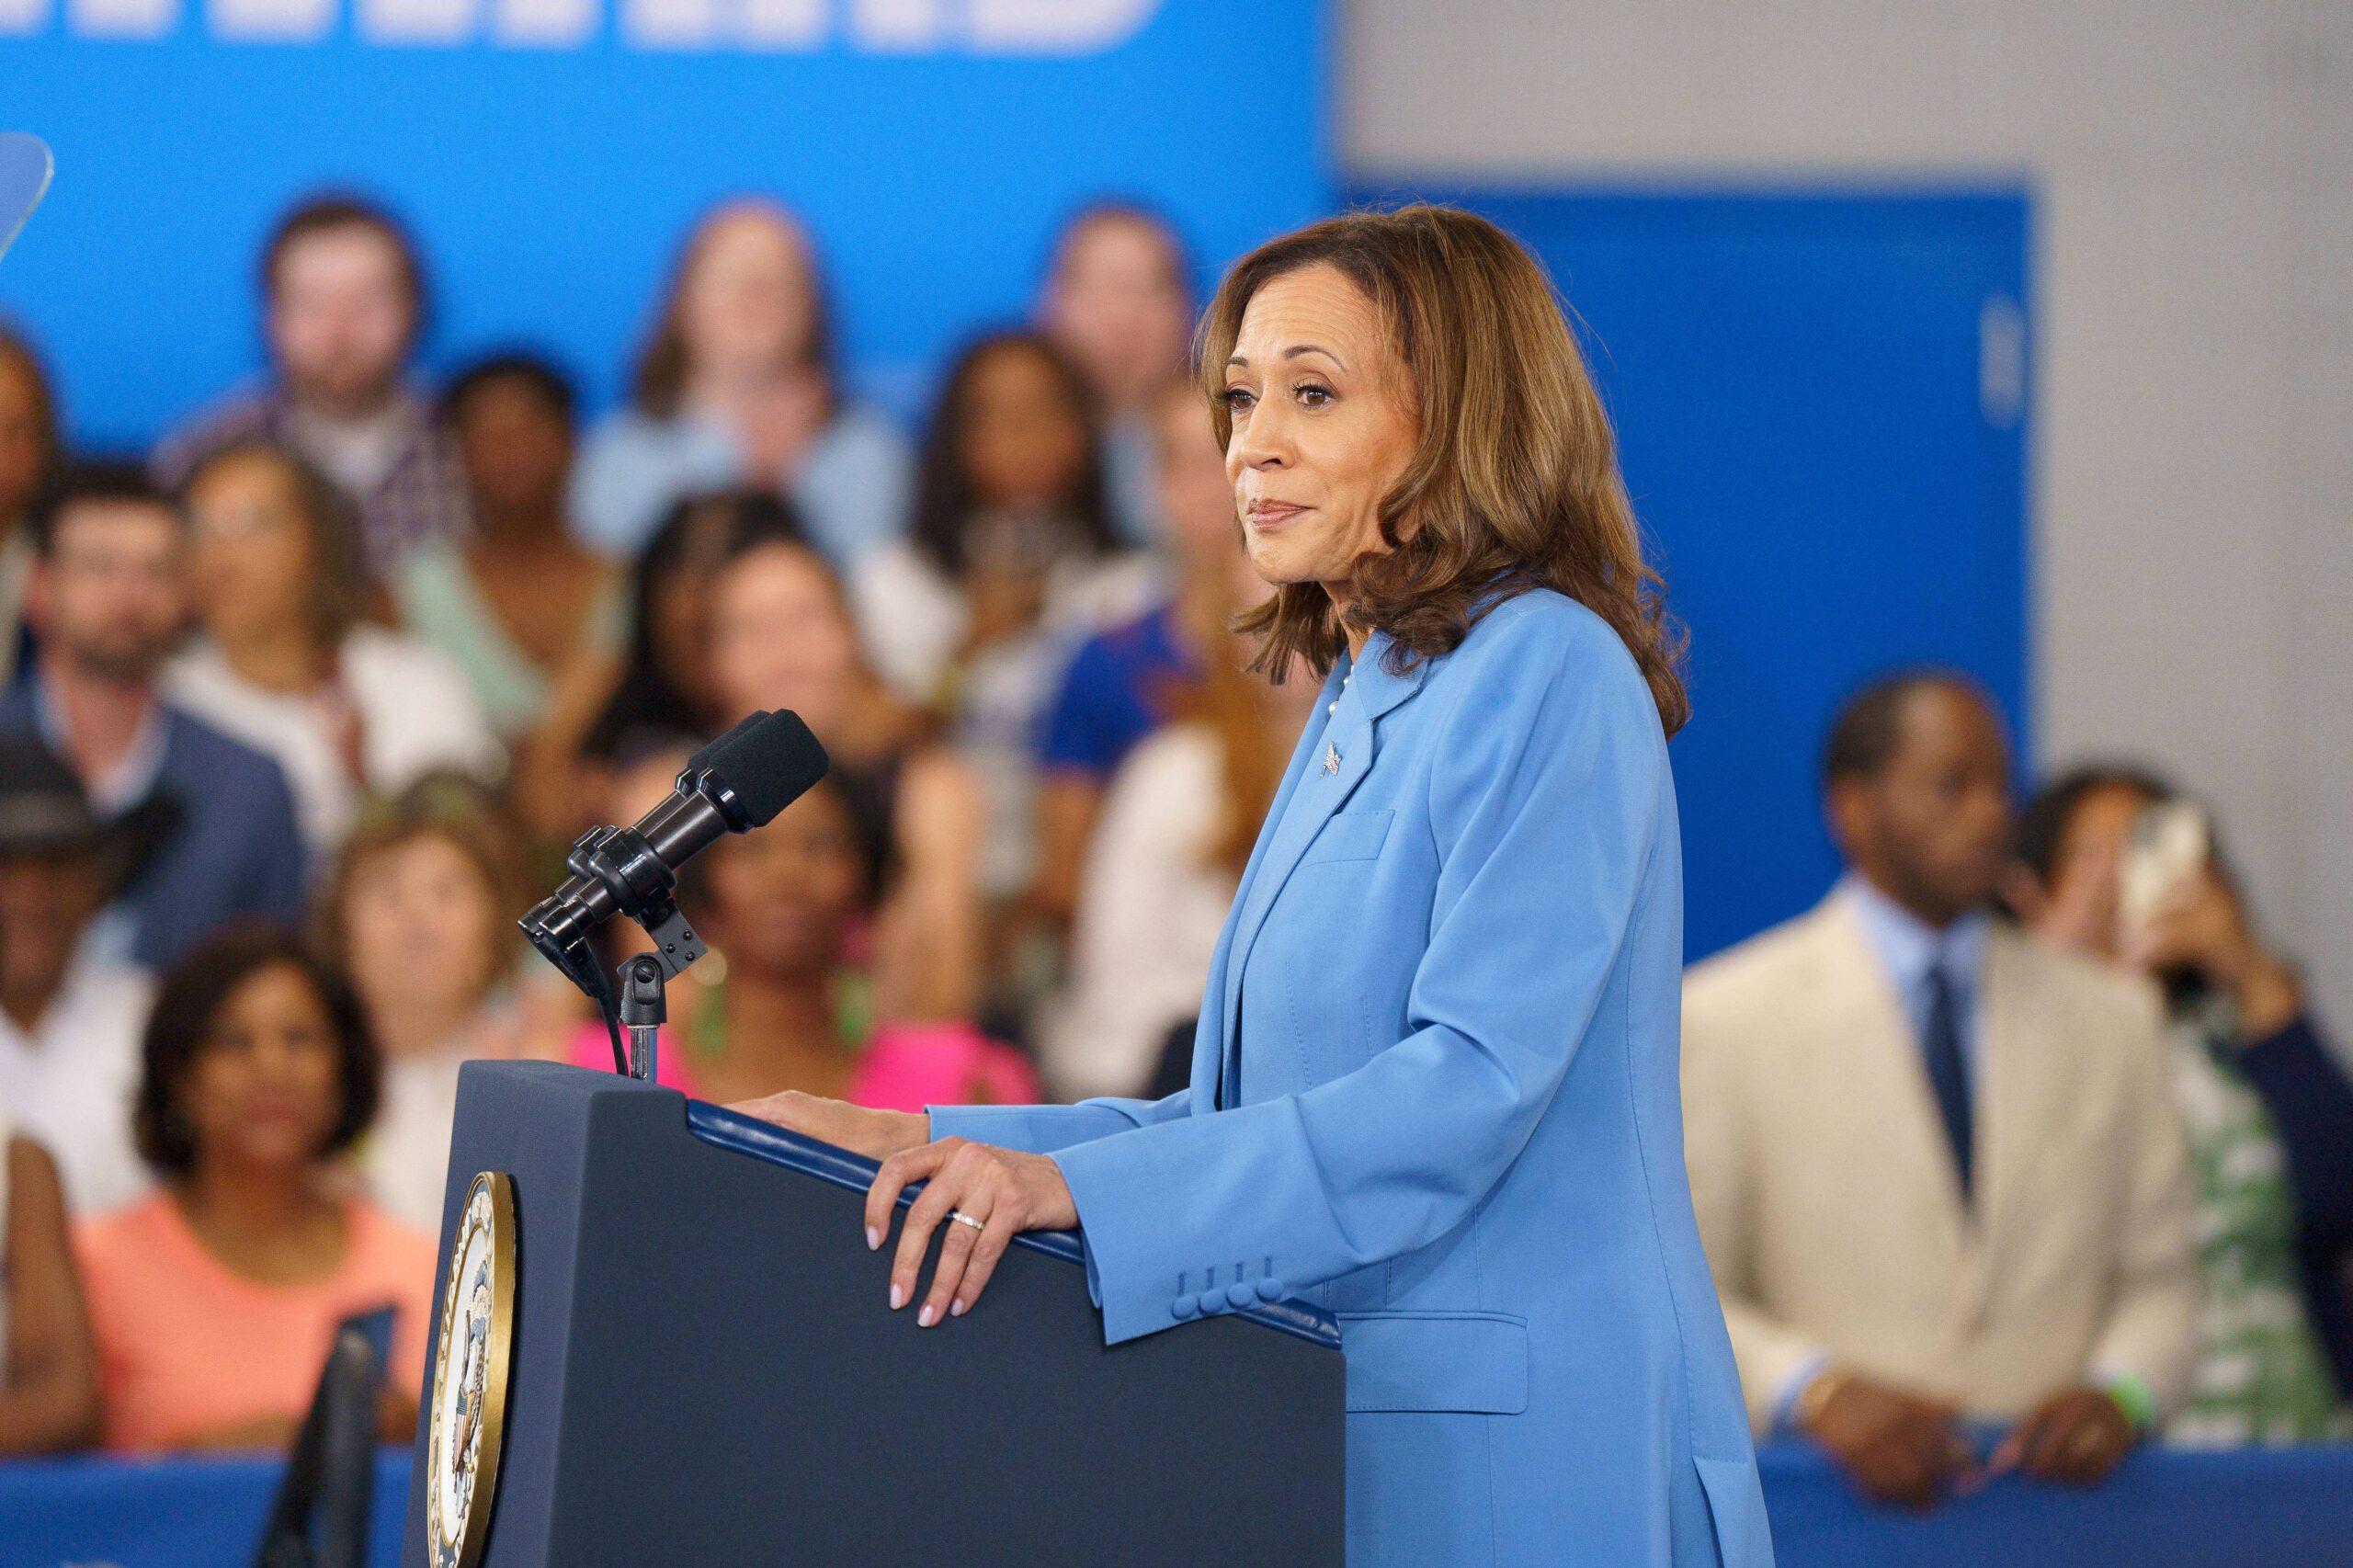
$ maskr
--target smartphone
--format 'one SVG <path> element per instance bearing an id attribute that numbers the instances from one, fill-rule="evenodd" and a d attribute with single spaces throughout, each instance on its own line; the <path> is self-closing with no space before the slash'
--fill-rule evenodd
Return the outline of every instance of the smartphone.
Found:
<path id="1" fill-rule="evenodd" d="M 2184 886 L 2206 869 L 2211 850 L 2211 831 L 2204 809 L 2188 801 L 2157 803 L 2143 810 L 2134 821 L 2120 868 L 2119 892 L 2120 934 L 2128 947 L 2135 944 L 2159 912 Z"/>

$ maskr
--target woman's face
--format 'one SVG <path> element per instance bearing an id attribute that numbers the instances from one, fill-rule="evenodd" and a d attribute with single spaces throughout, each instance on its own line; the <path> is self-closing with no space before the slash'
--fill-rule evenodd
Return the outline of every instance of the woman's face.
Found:
<path id="1" fill-rule="evenodd" d="M 458 449 L 468 488 L 478 503 L 502 513 L 553 513 L 562 504 L 573 456 L 572 430 L 563 414 L 533 385 L 517 377 L 492 381 L 476 388 L 465 400 L 456 427 Z"/>
<path id="2" fill-rule="evenodd" d="M 1224 462 L 1252 563 L 1267 582 L 1279 585 L 1313 582 L 1344 589 L 1360 555 L 1380 547 L 1378 508 L 1412 458 L 1417 436 L 1410 390 L 1372 301 L 1334 266 L 1317 264 L 1276 277 L 1250 297 L 1225 375 L 1225 397 L 1233 420 Z"/>
<path id="3" fill-rule="evenodd" d="M 316 563 L 298 484 L 284 466 L 261 454 L 231 458 L 205 471 L 189 493 L 191 599 L 200 624 L 217 640 L 233 640 L 273 631 L 304 618 L 309 583 Z"/>
<path id="4" fill-rule="evenodd" d="M 845 608 L 826 570 L 804 549 L 775 543 L 752 551 L 725 569 L 712 585 L 710 609 L 710 665 L 714 685 L 731 719 L 760 710 L 789 709 L 821 732 L 832 726 L 852 699 L 859 668 L 857 639 Z"/>
<path id="5" fill-rule="evenodd" d="M 691 379 L 749 380 L 772 375 L 805 359 L 815 320 L 814 290 L 806 240 L 797 228 L 773 209 L 755 203 L 732 207 L 712 219 L 700 236 L 680 289 L 679 322 Z"/>
<path id="6" fill-rule="evenodd" d="M 863 873 L 851 819 L 838 793 L 824 785 L 801 796 L 767 825 L 742 835 L 729 835 L 709 850 L 707 924 L 731 971 L 775 980 L 821 975 L 837 963 L 847 927 L 859 909 Z"/>
<path id="7" fill-rule="evenodd" d="M 443 834 L 430 831 L 368 856 L 348 877 L 341 915 L 348 946 L 346 960 L 361 999 L 374 1009 L 423 986 L 454 1010 L 469 1010 L 480 1004 L 493 980 L 503 934 L 494 893 L 472 858 Z"/>
<path id="8" fill-rule="evenodd" d="M 1103 397 L 1115 405 L 1134 405 L 1183 369 L 1191 320 L 1178 258 L 1169 237 L 1152 223 L 1126 214 L 1106 214 L 1091 222 L 1070 238 L 1053 279 L 1045 320 L 1059 343 L 1078 362 Z"/>
<path id="9" fill-rule="evenodd" d="M 340 1113 L 338 1047 L 325 1003 L 304 972 L 282 961 L 259 968 L 228 994 L 178 1087 L 179 1107 L 190 1129 L 199 1164 L 281 1171 L 306 1166 L 316 1161 Z"/>
<path id="10" fill-rule="evenodd" d="M 2054 931 L 2061 928 L 2090 955 L 2112 960 L 2120 957 L 2121 934 L 2118 911 L 2121 869 L 2136 820 L 2152 802 L 2140 790 L 2122 783 L 2092 789 L 2078 800 L 2068 815 L 2054 858 L 2049 890 L 2049 910 L 2072 914 L 2075 918 L 2045 923 Z"/>
<path id="11" fill-rule="evenodd" d="M 1064 503 L 1076 483 L 1086 454 L 1089 433 L 1083 411 L 1046 358 L 1030 347 L 1009 345 L 987 355 L 971 372 L 961 414 L 959 456 L 981 505 L 994 508 L 1042 508 Z"/>

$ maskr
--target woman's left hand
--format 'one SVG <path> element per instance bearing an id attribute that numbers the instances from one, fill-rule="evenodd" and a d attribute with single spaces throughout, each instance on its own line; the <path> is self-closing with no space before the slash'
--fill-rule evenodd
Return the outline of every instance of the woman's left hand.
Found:
<path id="1" fill-rule="evenodd" d="M 948 1316 L 961 1315 L 972 1308 L 1014 1235 L 1025 1231 L 1074 1228 L 1079 1221 L 1074 1199 L 1056 1163 L 1051 1158 L 950 1137 L 894 1153 L 883 1162 L 869 1193 L 864 1218 L 869 1249 L 880 1247 L 903 1188 L 920 1179 L 928 1183 L 906 1210 L 892 1275 L 890 1304 L 894 1312 L 913 1301 L 922 1262 L 936 1230 L 945 1230 L 931 1285 L 916 1319 L 926 1329 Z"/>

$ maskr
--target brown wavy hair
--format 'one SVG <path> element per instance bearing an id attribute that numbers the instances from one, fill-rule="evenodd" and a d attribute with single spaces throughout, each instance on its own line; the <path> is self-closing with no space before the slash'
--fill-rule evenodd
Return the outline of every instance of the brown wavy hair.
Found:
<path id="1" fill-rule="evenodd" d="M 1231 442 L 1232 415 L 1219 394 L 1249 301 L 1270 279 L 1315 265 L 1334 266 L 1374 302 L 1403 369 L 1420 430 L 1416 449 L 1377 517 L 1383 546 L 1358 560 L 1345 610 L 1317 583 L 1284 584 L 1266 605 L 1238 619 L 1235 629 L 1260 641 L 1254 671 L 1280 672 L 1295 654 L 1315 672 L 1327 672 L 1346 645 L 1344 625 L 1383 631 L 1392 641 L 1392 674 L 1453 651 L 1495 604 L 1533 588 L 1552 588 L 1588 607 L 1617 631 L 1644 676 L 1669 736 L 1688 720 L 1681 627 L 1666 613 L 1663 580 L 1649 562 L 1616 460 L 1614 436 L 1562 305 L 1542 268 L 1514 238 L 1491 222 L 1457 209 L 1417 204 L 1385 212 L 1356 212 L 1323 221 L 1263 244 L 1231 268 L 1205 315 L 1199 340 L 1199 379 L 1221 444 Z"/>

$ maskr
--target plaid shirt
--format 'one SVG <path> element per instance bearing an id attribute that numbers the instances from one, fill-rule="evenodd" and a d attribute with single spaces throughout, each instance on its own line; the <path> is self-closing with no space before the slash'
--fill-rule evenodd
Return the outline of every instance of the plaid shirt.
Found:
<path id="1" fill-rule="evenodd" d="M 454 444 L 434 419 L 428 403 L 413 390 L 398 393 L 404 429 L 399 453 L 383 480 L 369 493 L 349 497 L 358 512 L 363 555 L 369 571 L 382 577 L 417 544 L 460 540 L 471 529 Z M 236 393 L 205 410 L 157 446 L 151 465 L 157 482 L 176 489 L 207 455 L 242 440 L 265 439 L 317 460 L 301 444 L 290 392 L 275 381 Z"/>

